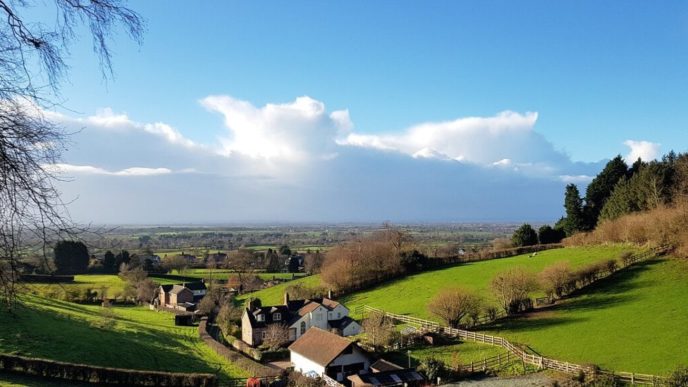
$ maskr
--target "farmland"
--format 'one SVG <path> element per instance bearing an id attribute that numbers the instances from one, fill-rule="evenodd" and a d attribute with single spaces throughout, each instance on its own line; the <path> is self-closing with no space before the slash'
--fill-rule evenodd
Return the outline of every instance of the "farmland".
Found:
<path id="1" fill-rule="evenodd" d="M 675 338 L 688 336 L 688 311 L 684 304 L 688 291 L 688 262 L 664 258 L 644 262 L 618 272 L 551 307 L 517 318 L 503 320 L 498 324 L 485 329 L 485 333 L 506 337 L 514 342 L 525 344 L 542 355 L 570 362 L 598 364 L 606 369 L 665 375 L 681 363 L 688 362 L 688 351 L 682 341 Z M 340 299 L 355 314 L 357 306 L 366 304 L 392 312 L 438 321 L 427 311 L 426 303 L 440 289 L 451 286 L 460 286 L 477 290 L 487 302 L 493 302 L 489 289 L 489 282 L 497 272 L 520 266 L 536 273 L 554 262 L 567 261 L 574 267 L 618 256 L 630 248 L 623 246 L 598 246 L 593 247 L 557 249 L 539 253 L 536 257 L 522 256 L 463 264 L 445 269 L 427 272 L 392 281 L 372 289 L 351 294 Z M 281 303 L 283 290 L 291 284 L 301 283 L 308 286 L 319 286 L 318 275 L 250 294 L 268 304 Z M 453 350 L 439 349 L 422 349 L 415 355 L 419 360 L 429 351 L 440 351 L 432 356 L 450 359 Z M 470 351 L 455 348 L 468 359 L 475 358 Z"/>
<path id="2" fill-rule="evenodd" d="M 368 305 L 396 313 L 413 315 L 413 316 L 438 321 L 428 311 L 426 306 L 428 302 L 439 290 L 449 287 L 462 287 L 475 290 L 489 303 L 495 303 L 489 288 L 490 282 L 495 275 L 503 271 L 516 267 L 522 267 L 529 271 L 536 272 L 555 262 L 568 261 L 572 267 L 576 267 L 610 258 L 617 258 L 621 252 L 628 249 L 622 246 L 600 246 L 593 247 L 557 249 L 541 252 L 535 257 L 531 258 L 528 254 L 514 257 L 467 263 L 445 269 L 426 272 L 414 275 L 387 283 L 369 290 L 354 293 L 341 299 L 353 312 L 358 305 Z"/>
<path id="3" fill-rule="evenodd" d="M 624 270 L 587 288 L 578 295 L 550 308 L 520 318 L 508 320 L 490 329 L 488 333 L 505 337 L 517 342 L 525 343 L 543 355 L 572 362 L 597 364 L 607 369 L 664 375 L 670 373 L 677 365 L 688 363 L 688 349 L 683 338 L 688 337 L 688 310 L 684 304 L 688 294 L 688 262 L 676 259 L 656 259 Z"/>
<path id="4" fill-rule="evenodd" d="M 151 311 L 146 308 L 133 306 L 104 308 L 93 305 L 83 305 L 35 296 L 24 296 L 16 315 L 0 314 L 0 352 L 63 361 L 113 367 L 182 372 L 202 372 L 215 373 L 218 369 L 221 378 L 245 376 L 245 372 L 217 355 L 201 341 L 195 327 L 175 327 L 171 314 Z"/>

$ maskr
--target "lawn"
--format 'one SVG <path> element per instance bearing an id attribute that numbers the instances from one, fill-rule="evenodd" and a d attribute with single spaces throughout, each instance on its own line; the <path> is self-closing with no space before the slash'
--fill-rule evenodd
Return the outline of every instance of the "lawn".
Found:
<path id="1" fill-rule="evenodd" d="M 586 289 L 578 295 L 548 309 L 520 318 L 507 321 L 490 329 L 488 333 L 503 336 L 517 342 L 525 343 L 544 356 L 577 363 L 595 363 L 606 369 L 621 371 L 666 375 L 680 364 L 688 364 L 688 267 L 688 261 L 675 259 L 659 259 L 642 263 L 617 273 L 613 276 Z"/>
<path id="2" fill-rule="evenodd" d="M 275 286 L 239 296 L 238 299 L 242 301 L 251 298 L 259 298 L 263 305 L 278 305 L 283 303 L 283 296 L 287 287 L 299 284 L 310 287 L 320 286 L 320 275 L 313 275 L 286 282 Z"/>
<path id="3" fill-rule="evenodd" d="M 22 305 L 14 316 L 0 312 L 0 352 L 26 356 L 112 367 L 181 372 L 201 372 L 216 373 L 219 369 L 219 375 L 222 379 L 246 376 L 245 372 L 216 354 L 200 340 L 196 327 L 175 327 L 171 313 L 157 312 L 139 306 L 103 308 L 93 305 L 83 305 L 29 295 L 22 297 Z"/>
<path id="4" fill-rule="evenodd" d="M 74 275 L 74 282 L 66 283 L 31 283 L 26 285 L 29 292 L 40 296 L 64 300 L 70 299 L 67 295 L 68 293 L 77 294 L 85 292 L 86 290 L 95 291 L 100 296 L 103 291 L 108 299 L 115 299 L 120 297 L 125 287 L 125 281 L 121 279 L 118 275 L 110 274 L 85 274 L 83 275 Z M 181 281 L 161 278 L 156 278 L 152 275 L 150 279 L 159 284 L 175 284 Z"/>
<path id="5" fill-rule="evenodd" d="M 425 345 L 421 346 L 416 346 L 396 352 L 385 353 L 382 357 L 387 360 L 391 361 L 398 365 L 404 366 L 408 366 L 408 355 L 407 350 L 410 350 L 411 366 L 417 367 L 423 359 L 434 358 L 441 361 L 451 367 L 455 367 L 459 365 L 469 365 L 473 362 L 477 363 L 485 359 L 502 354 L 506 358 L 507 351 L 501 347 L 471 342 L 453 342 L 445 345 L 429 346 Z"/>
<path id="6" fill-rule="evenodd" d="M 541 252 L 532 258 L 527 254 L 513 257 L 474 262 L 459 265 L 444 269 L 425 272 L 389 282 L 375 288 L 345 296 L 340 299 L 353 313 L 358 305 L 368 305 L 399 314 L 406 314 L 421 318 L 440 321 L 429 313 L 426 306 L 431 298 L 442 289 L 450 287 L 461 287 L 474 290 L 480 294 L 486 302 L 497 305 L 489 289 L 491 280 L 500 272 L 517 267 L 521 267 L 533 272 L 539 272 L 544 268 L 556 262 L 567 261 L 575 268 L 589 263 L 611 258 L 618 258 L 621 252 L 630 249 L 622 246 L 598 246 L 592 247 L 554 249 Z"/>

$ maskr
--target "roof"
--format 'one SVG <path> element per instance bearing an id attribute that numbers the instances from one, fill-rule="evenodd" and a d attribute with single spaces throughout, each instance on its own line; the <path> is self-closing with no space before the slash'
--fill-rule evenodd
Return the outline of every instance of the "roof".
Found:
<path id="1" fill-rule="evenodd" d="M 396 364 L 391 362 L 384 359 L 380 359 L 370 365 L 370 369 L 374 372 L 379 372 L 399 370 L 405 369 L 404 368 Z"/>
<path id="2" fill-rule="evenodd" d="M 348 377 L 349 380 L 356 382 L 357 385 L 362 382 L 368 385 L 377 386 L 399 386 L 401 383 L 419 381 L 425 380 L 423 376 L 413 369 L 402 369 L 400 370 L 394 370 L 381 372 L 377 372 L 357 375 L 353 375 Z"/>
<path id="3" fill-rule="evenodd" d="M 354 320 L 348 316 L 346 316 L 338 320 L 330 320 L 329 323 L 333 328 L 337 328 L 338 329 L 343 330 L 350 325 L 350 324 L 355 322 L 355 320 Z"/>
<path id="4" fill-rule="evenodd" d="M 275 323 L 287 323 L 290 315 L 288 310 L 286 306 L 279 305 L 281 306 L 269 306 L 253 309 L 252 311 L 246 308 L 245 312 L 248 316 L 250 324 L 252 328 L 263 328 L 270 324 Z M 261 314 L 265 316 L 264 321 L 258 321 L 257 316 Z M 274 313 L 280 313 L 280 320 L 274 320 Z"/>
<path id="5" fill-rule="evenodd" d="M 185 283 L 184 285 L 185 287 L 191 290 L 206 290 L 207 288 L 204 282 L 203 282 L 197 281 L 199 282 L 195 282 Z"/>
<path id="6" fill-rule="evenodd" d="M 298 354 L 324 367 L 328 365 L 347 349 L 355 344 L 347 339 L 330 332 L 321 329 L 316 327 L 312 327 L 306 331 L 306 333 L 289 346 L 289 350 Z"/>
<path id="7" fill-rule="evenodd" d="M 166 284 L 168 285 L 162 285 L 160 286 L 163 291 L 164 292 L 168 292 L 172 289 L 174 285 L 170 284 Z"/>
<path id="8" fill-rule="evenodd" d="M 178 294 L 185 290 L 190 291 L 189 289 L 181 285 L 173 285 L 172 289 L 169 292 L 169 293 L 174 294 Z"/>

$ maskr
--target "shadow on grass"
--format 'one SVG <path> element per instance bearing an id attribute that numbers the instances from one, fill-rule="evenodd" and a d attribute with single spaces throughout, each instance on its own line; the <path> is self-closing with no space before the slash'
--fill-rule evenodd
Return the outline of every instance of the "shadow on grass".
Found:
<path id="1" fill-rule="evenodd" d="M 28 304 L 20 307 L 15 316 L 0 316 L 0 324 L 4 327 L 0 332 L 0 352 L 5 352 L 69 362 L 89 364 L 99 366 L 175 372 L 203 372 L 214 373 L 223 365 L 210 363 L 202 359 L 202 351 L 192 355 L 195 350 L 199 350 L 203 343 L 173 327 L 168 328 L 170 331 L 140 327 L 135 331 L 130 330 L 104 329 L 94 327 L 90 321 L 37 307 Z"/>
<path id="2" fill-rule="evenodd" d="M 637 280 L 639 276 L 656 265 L 662 263 L 665 259 L 656 259 L 648 261 L 642 262 L 628 268 L 623 269 L 606 278 L 573 293 L 557 303 L 547 307 L 540 308 L 533 312 L 518 316 L 499 320 L 492 324 L 481 327 L 481 330 L 498 330 L 521 331 L 533 330 L 553 326 L 573 323 L 584 319 L 570 316 L 571 312 L 577 312 L 609 308 L 635 301 L 636 297 L 629 292 L 653 285 L 648 281 Z"/>

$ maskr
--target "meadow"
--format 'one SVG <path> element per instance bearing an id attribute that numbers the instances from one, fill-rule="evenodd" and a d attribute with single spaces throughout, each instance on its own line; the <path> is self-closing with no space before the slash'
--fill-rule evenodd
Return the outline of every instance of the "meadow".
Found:
<path id="1" fill-rule="evenodd" d="M 688 298 L 688 263 L 684 260 L 664 258 L 644 262 L 618 272 L 554 306 L 519 318 L 505 320 L 485 332 L 505 337 L 516 342 L 525 343 L 544 356 L 577 363 L 594 363 L 606 369 L 661 375 L 668 374 L 681 364 L 688 364 L 688 348 L 685 341 L 688 336 L 688 308 L 685 303 Z"/>
<path id="2" fill-rule="evenodd" d="M 22 304 L 13 316 L 7 313 L 0 314 L 0 352 L 5 353 L 101 366 L 164 371 L 217 373 L 221 379 L 247 376 L 246 372 L 220 357 L 201 341 L 196 327 L 175 327 L 172 314 L 152 311 L 144 307 L 134 306 L 117 306 L 106 308 L 94 305 L 83 305 L 35 296 L 27 295 L 21 298 Z"/>
<path id="3" fill-rule="evenodd" d="M 227 280 L 231 277 L 237 276 L 237 274 L 234 270 L 224 269 L 216 269 L 212 270 L 208 269 L 188 269 L 180 272 L 174 271 L 171 274 L 194 278 L 203 279 Z M 267 272 L 259 272 L 255 275 L 264 280 L 279 279 L 286 280 L 290 280 L 295 277 L 298 278 L 306 275 L 303 273 L 289 273 L 277 272 L 273 273 Z"/>
<path id="4" fill-rule="evenodd" d="M 522 267 L 535 273 L 556 262 L 567 261 L 574 268 L 590 263 L 618 257 L 624 251 L 633 250 L 627 246 L 616 245 L 610 246 L 580 247 L 548 250 L 538 253 L 534 258 L 527 254 L 513 257 L 465 263 L 443 269 L 424 272 L 388 282 L 376 287 L 341 297 L 339 300 L 350 309 L 355 318 L 360 317 L 355 314 L 356 306 L 367 305 L 383 309 L 391 312 L 440 321 L 429 313 L 426 306 L 429 300 L 442 289 L 450 287 L 461 287 L 474 290 L 480 294 L 487 303 L 495 303 L 489 288 L 490 282 L 494 276 L 503 271 L 516 267 Z M 306 286 L 320 286 L 320 276 L 311 276 L 242 296 L 243 299 L 250 297 L 260 298 L 264 305 L 278 304 L 282 302 L 284 290 L 289 286 L 300 283 Z"/>

